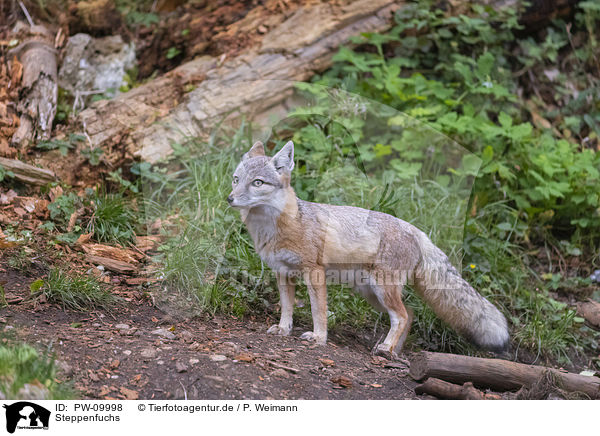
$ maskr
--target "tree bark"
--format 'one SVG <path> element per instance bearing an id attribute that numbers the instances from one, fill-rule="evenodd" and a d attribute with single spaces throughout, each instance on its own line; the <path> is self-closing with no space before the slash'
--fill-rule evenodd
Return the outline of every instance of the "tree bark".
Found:
<path id="1" fill-rule="evenodd" d="M 440 353 L 422 352 L 411 360 L 410 370 L 409 374 L 416 380 L 421 380 L 432 377 L 460 384 L 471 381 L 476 386 L 489 388 L 502 391 L 511 390 L 517 390 L 524 386 L 528 387 L 533 385 L 549 372 L 560 388 L 566 391 L 583 393 L 593 399 L 600 399 L 600 377 L 586 376 L 565 372 L 551 368 L 524 364 L 497 359 L 490 359 Z"/>
<path id="2" fill-rule="evenodd" d="M 58 93 L 57 80 L 57 53 L 54 47 L 52 34 L 42 26 L 38 25 L 32 27 L 28 30 L 29 36 L 19 46 L 9 52 L 10 57 L 16 56 L 23 68 L 20 96 L 17 108 L 20 114 L 20 124 L 11 141 L 13 145 L 23 148 L 33 141 L 46 140 L 50 138 L 56 109 Z"/>

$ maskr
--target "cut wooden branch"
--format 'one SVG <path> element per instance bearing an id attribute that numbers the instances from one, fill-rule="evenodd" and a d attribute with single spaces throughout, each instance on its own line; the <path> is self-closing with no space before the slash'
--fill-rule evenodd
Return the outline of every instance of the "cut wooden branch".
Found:
<path id="1" fill-rule="evenodd" d="M 300 371 L 299 369 L 280 364 L 271 360 L 266 361 L 272 366 L 276 368 L 285 370 L 291 372 L 295 374 L 299 373 Z"/>
<path id="2" fill-rule="evenodd" d="M 440 353 L 422 352 L 411 359 L 410 376 L 417 380 L 423 380 L 430 377 L 461 384 L 467 382 L 471 382 L 476 386 L 489 388 L 500 391 L 514 390 L 535 385 L 541 378 L 550 375 L 555 381 L 559 388 L 569 392 L 584 394 L 593 399 L 600 399 L 600 377 L 580 375 L 541 366 L 529 365 L 497 359 L 490 359 Z"/>
<path id="3" fill-rule="evenodd" d="M 26 146 L 32 141 L 50 139 L 56 109 L 58 93 L 57 80 L 57 53 L 53 45 L 54 37 L 45 27 L 38 25 L 31 27 L 28 31 L 28 35 L 21 44 L 9 52 L 10 57 L 16 57 L 23 66 L 23 72 L 20 96 L 17 108 L 20 114 L 20 124 L 11 141 L 13 145 Z"/>
<path id="4" fill-rule="evenodd" d="M 82 250 L 87 254 L 109 258 L 128 263 L 133 264 L 137 263 L 141 259 L 145 256 L 131 249 L 101 244 L 87 243 L 81 245 Z"/>
<path id="5" fill-rule="evenodd" d="M 462 400 L 496 400 L 501 399 L 500 395 L 484 393 L 474 387 L 474 386 L 470 381 L 462 385 L 453 384 L 436 378 L 429 378 L 422 384 L 416 387 L 415 391 L 418 395 L 427 394 L 443 399 Z"/>
<path id="6" fill-rule="evenodd" d="M 57 181 L 56 175 L 51 171 L 46 169 L 33 166 L 14 159 L 8 159 L 0 157 L 0 166 L 4 168 L 5 170 L 10 171 L 14 174 L 14 178 L 19 181 L 30 184 L 40 185 L 44 185 L 51 182 Z"/>
<path id="7" fill-rule="evenodd" d="M 138 270 L 135 266 L 129 263 L 114 259 L 95 255 L 87 254 L 86 257 L 86 261 L 92 264 L 100 265 L 111 271 L 122 274 L 132 274 L 137 272 Z"/>

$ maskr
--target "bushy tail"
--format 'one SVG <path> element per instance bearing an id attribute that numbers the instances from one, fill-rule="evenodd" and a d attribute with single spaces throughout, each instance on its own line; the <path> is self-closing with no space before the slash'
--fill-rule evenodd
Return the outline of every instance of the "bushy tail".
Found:
<path id="1" fill-rule="evenodd" d="M 414 278 L 416 290 L 440 318 L 480 348 L 496 351 L 501 351 L 507 348 L 509 340 L 508 324 L 505 317 L 499 310 L 465 281 L 451 264 L 445 254 L 437 247 L 431 241 L 423 232 L 419 231 L 418 238 L 422 255 Z"/>

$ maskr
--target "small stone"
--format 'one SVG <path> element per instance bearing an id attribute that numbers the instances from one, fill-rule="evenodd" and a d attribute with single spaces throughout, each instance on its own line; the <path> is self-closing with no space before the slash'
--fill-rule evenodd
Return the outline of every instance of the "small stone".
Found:
<path id="1" fill-rule="evenodd" d="M 142 350 L 140 354 L 141 357 L 147 359 L 152 359 L 156 357 L 157 355 L 157 350 L 152 348 L 146 348 Z"/>
<path id="2" fill-rule="evenodd" d="M 129 330 L 130 328 L 131 327 L 127 324 L 118 324 L 114 327 L 119 330 Z"/>
<path id="3" fill-rule="evenodd" d="M 171 340 L 176 338 L 175 334 L 165 329 L 161 328 L 160 328 L 151 332 L 152 335 L 160 336 L 160 337 Z"/>
<path id="4" fill-rule="evenodd" d="M 222 382 L 225 380 L 222 377 L 218 376 L 208 375 L 204 375 L 204 378 L 212 380 L 218 382 Z"/>
<path id="5" fill-rule="evenodd" d="M 227 356 L 218 354 L 214 354 L 209 356 L 210 360 L 211 360 L 215 362 L 219 362 L 227 360 Z"/>
<path id="6" fill-rule="evenodd" d="M 335 366 L 335 362 L 331 359 L 325 358 L 321 358 L 319 359 L 323 366 L 328 366 L 330 367 Z"/>
<path id="7" fill-rule="evenodd" d="M 179 333 L 180 337 L 184 340 L 184 342 L 190 343 L 193 342 L 194 338 L 194 335 L 190 332 L 186 330 L 184 330 Z"/>
<path id="8" fill-rule="evenodd" d="M 238 354 L 232 359 L 239 361 L 239 362 L 243 362 L 250 363 L 254 361 L 255 357 L 251 353 L 243 352 Z"/>
<path id="9" fill-rule="evenodd" d="M 70 365 L 66 362 L 62 360 L 58 360 L 57 359 L 56 364 L 59 370 L 63 373 L 65 377 L 69 378 L 73 375 L 74 371 L 71 365 Z"/>
<path id="10" fill-rule="evenodd" d="M 45 400 L 49 398 L 49 392 L 47 388 L 38 382 L 39 383 L 33 384 L 24 384 L 22 388 L 18 391 L 15 397 L 21 400 Z"/>
<path id="11" fill-rule="evenodd" d="M 344 388 L 350 388 L 353 386 L 353 382 L 347 377 L 343 375 L 338 375 L 340 376 L 332 377 L 331 382 Z"/>
<path id="12" fill-rule="evenodd" d="M 282 378 L 289 378 L 289 376 L 288 372 L 283 369 L 279 368 L 271 372 L 271 376 Z"/>
<path id="13" fill-rule="evenodd" d="M 188 367 L 182 362 L 181 361 L 177 361 L 175 365 L 176 371 L 179 373 L 187 372 L 188 371 Z"/>
<path id="14" fill-rule="evenodd" d="M 199 359 L 193 358 L 189 359 L 189 361 L 190 365 L 194 365 L 200 362 Z"/>
<path id="15" fill-rule="evenodd" d="M 123 353 L 124 354 L 127 356 L 129 356 L 133 353 L 132 352 L 131 350 L 124 350 Z"/>

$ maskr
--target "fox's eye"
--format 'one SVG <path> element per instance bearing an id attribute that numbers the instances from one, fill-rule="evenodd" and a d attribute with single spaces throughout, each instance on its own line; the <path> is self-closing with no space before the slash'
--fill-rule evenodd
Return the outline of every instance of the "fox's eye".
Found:
<path id="1" fill-rule="evenodd" d="M 233 184 L 238 184 L 239 180 L 240 179 L 236 176 L 234 176 L 233 179 Z"/>
<path id="2" fill-rule="evenodd" d="M 257 179 L 252 182 L 252 185 L 256 187 L 260 187 L 264 182 L 261 180 Z"/>

